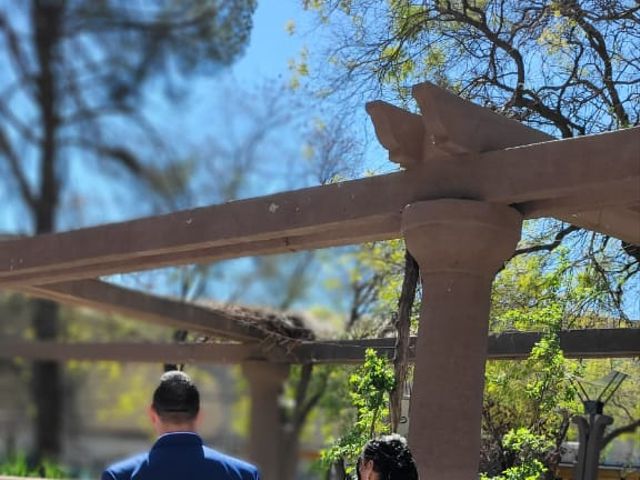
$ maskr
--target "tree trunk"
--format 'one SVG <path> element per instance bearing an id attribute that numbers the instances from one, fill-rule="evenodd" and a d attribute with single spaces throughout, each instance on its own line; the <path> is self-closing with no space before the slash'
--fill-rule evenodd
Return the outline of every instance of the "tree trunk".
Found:
<path id="1" fill-rule="evenodd" d="M 60 38 L 62 17 L 64 8 L 64 0 L 33 0 L 31 7 L 31 17 L 34 45 L 37 55 L 39 70 L 36 80 L 36 90 L 42 128 L 42 141 L 40 147 L 40 171 L 38 197 L 32 212 L 34 220 L 36 234 L 50 233 L 54 230 L 60 190 L 56 169 L 58 118 L 57 114 L 56 89 L 57 73 L 55 69 L 57 45 Z M 35 436 L 35 458 L 56 457 L 60 452 L 63 408 L 60 365 L 56 362 L 48 361 L 38 361 L 33 363 L 31 391 L 36 409 L 34 430 Z M 58 335 L 58 305 L 48 301 L 39 300 L 34 302 L 32 325 L 37 340 L 55 340 Z"/>
<path id="2" fill-rule="evenodd" d="M 63 407 L 61 381 L 61 366 L 55 361 L 37 361 L 33 363 L 31 392 L 35 407 L 35 456 L 36 460 L 55 457 L 61 452 L 61 435 Z M 55 340 L 58 333 L 58 305 L 50 301 L 36 300 L 34 304 L 32 321 L 37 340 Z"/>
<path id="3" fill-rule="evenodd" d="M 411 318 L 419 277 L 419 268 L 415 259 L 406 250 L 404 276 L 401 293 L 399 300 L 397 316 L 395 320 L 396 338 L 394 360 L 394 372 L 396 383 L 390 395 L 391 424 L 393 432 L 397 432 L 401 419 L 402 398 L 404 394 L 408 371 L 409 363 L 408 357 L 409 353 Z"/>

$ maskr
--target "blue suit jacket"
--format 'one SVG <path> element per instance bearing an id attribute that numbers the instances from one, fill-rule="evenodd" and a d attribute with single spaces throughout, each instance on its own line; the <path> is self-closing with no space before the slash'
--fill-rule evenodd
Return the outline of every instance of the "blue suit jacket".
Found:
<path id="1" fill-rule="evenodd" d="M 160 437 L 148 453 L 142 454 L 117 463 L 107 468 L 102 475 L 101 480 L 260 480 L 259 472 L 254 466 L 204 446 L 201 438 L 195 433 L 168 433 Z"/>

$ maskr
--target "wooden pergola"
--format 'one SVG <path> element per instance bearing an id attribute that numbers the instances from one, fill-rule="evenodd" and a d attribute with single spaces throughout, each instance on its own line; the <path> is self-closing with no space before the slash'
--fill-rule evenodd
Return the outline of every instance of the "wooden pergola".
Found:
<path id="1" fill-rule="evenodd" d="M 174 265 L 314 249 L 403 237 L 420 267 L 424 293 L 418 338 L 412 339 L 411 357 L 415 364 L 409 440 L 423 479 L 466 480 L 477 477 L 485 359 L 524 359 L 538 337 L 535 333 L 488 334 L 490 291 L 495 272 L 511 256 L 520 237 L 522 219 L 552 217 L 640 245 L 640 127 L 561 141 L 463 100 L 427 82 L 412 89 L 422 115 L 413 114 L 381 101 L 366 105 L 381 143 L 388 149 L 390 159 L 405 168 L 396 173 L 272 195 L 132 221 L 2 242 L 0 246 L 0 287 L 56 301 L 121 313 L 144 321 L 173 326 L 228 340 L 224 343 L 188 344 L 60 344 L 0 341 L 0 356 L 61 360 L 65 359 L 243 363 L 251 386 L 252 404 L 251 454 L 269 480 L 286 478 L 277 462 L 280 445 L 272 436 L 279 427 L 277 397 L 290 363 L 360 361 L 367 346 L 389 355 L 394 345 L 387 340 L 282 343 L 267 332 L 223 310 L 210 309 L 132 291 L 97 280 L 100 276 Z M 564 331 L 560 341 L 568 357 L 640 356 L 640 329 Z"/>

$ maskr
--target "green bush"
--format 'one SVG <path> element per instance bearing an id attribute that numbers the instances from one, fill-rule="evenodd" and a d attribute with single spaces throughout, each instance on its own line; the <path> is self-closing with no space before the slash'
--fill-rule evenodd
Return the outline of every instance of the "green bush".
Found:
<path id="1" fill-rule="evenodd" d="M 43 461 L 40 465 L 35 467 L 30 466 L 25 454 L 18 454 L 5 459 L 0 462 L 0 475 L 5 475 L 21 477 L 40 477 L 50 479 L 58 479 L 69 478 L 63 467 L 51 461 L 47 460 Z"/>

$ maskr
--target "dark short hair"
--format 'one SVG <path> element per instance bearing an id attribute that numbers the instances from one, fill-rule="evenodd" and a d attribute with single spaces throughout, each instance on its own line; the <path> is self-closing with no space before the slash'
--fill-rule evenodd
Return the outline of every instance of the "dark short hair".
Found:
<path id="1" fill-rule="evenodd" d="M 199 413 L 200 405 L 200 396 L 197 388 L 189 376 L 183 372 L 175 370 L 164 373 L 160 378 L 160 382 L 153 395 L 152 407 L 164 422 L 175 424 L 185 423 L 194 420 Z"/>
<path id="2" fill-rule="evenodd" d="M 416 464 L 404 438 L 398 434 L 384 436 L 370 441 L 364 447 L 361 457 L 364 461 L 373 461 L 373 470 L 380 475 L 381 480 L 419 480 Z"/>

